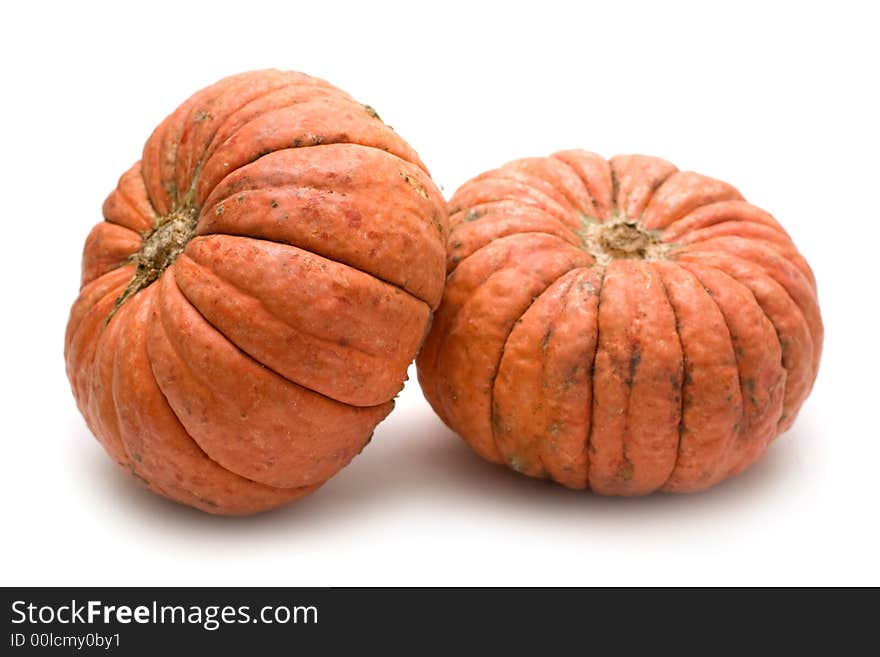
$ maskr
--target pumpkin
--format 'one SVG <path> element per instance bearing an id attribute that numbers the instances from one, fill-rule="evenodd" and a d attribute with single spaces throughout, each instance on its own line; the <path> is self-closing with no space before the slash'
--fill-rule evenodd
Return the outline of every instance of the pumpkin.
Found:
<path id="1" fill-rule="evenodd" d="M 770 214 L 746 202 L 732 185 L 675 166 L 654 156 L 626 155 L 606 160 L 593 153 L 571 149 L 548 157 L 520 159 L 468 181 L 451 198 L 446 288 L 430 334 L 416 364 L 423 392 L 442 420 L 484 458 L 530 476 L 605 495 L 642 495 L 657 491 L 686 492 L 703 490 L 740 472 L 756 461 L 774 438 L 791 426 L 816 377 L 824 335 L 813 273 L 781 225 Z"/>
<path id="2" fill-rule="evenodd" d="M 193 95 L 157 127 L 147 141 L 140 161 L 124 173 L 103 206 L 103 218 L 85 239 L 80 295 L 72 307 L 65 337 L 66 367 L 76 401 L 91 431 L 114 460 L 155 493 L 211 513 L 245 514 L 269 509 L 313 491 L 357 455 L 368 442 L 375 426 L 389 413 L 441 296 L 445 275 L 446 204 L 414 150 L 377 116 L 376 112 L 325 81 L 297 73 L 270 70 L 231 76 Z"/>

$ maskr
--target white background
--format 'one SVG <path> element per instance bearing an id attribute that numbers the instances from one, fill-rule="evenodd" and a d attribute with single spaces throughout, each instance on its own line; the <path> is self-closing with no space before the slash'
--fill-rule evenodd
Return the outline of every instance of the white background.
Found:
<path id="1" fill-rule="evenodd" d="M 870 3 L 584 3 L 419 3 L 248 2 L 144 2 L 133 5 L 6 3 L 0 23 L 2 82 L 2 269 L 0 477 L 3 531 L 0 583 L 125 585 L 592 584 L 880 584 L 877 279 L 880 159 L 880 19 Z M 326 78 L 372 106 L 416 148 L 448 196 L 465 179 L 512 158 L 579 146 L 602 153 L 643 152 L 728 181 L 783 222 L 816 271 L 827 334 L 820 378 L 796 425 L 747 473 L 702 495 L 606 500 L 521 477 L 480 461 L 433 416 L 413 379 L 363 455 L 315 494 L 276 512 L 248 519 L 217 519 L 152 497 L 116 470 L 87 430 L 75 407 L 64 373 L 62 347 L 68 309 L 77 294 L 81 245 L 118 177 L 137 157 L 151 129 L 193 91 L 227 74 L 263 67 L 291 68 Z"/>

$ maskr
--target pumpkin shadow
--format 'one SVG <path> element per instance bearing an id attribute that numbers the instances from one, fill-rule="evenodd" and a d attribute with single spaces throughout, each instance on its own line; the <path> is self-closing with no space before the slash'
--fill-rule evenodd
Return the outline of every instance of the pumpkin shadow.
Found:
<path id="1" fill-rule="evenodd" d="M 381 517 L 382 512 L 403 505 L 419 508 L 425 513 L 459 513 L 471 516 L 482 514 L 507 514 L 518 523 L 540 514 L 542 522 L 553 519 L 566 523 L 603 519 L 614 525 L 631 525 L 645 519 L 694 517 L 707 516 L 714 522 L 722 513 L 764 504 L 768 498 L 787 488 L 793 479 L 803 476 L 796 453 L 798 438 L 793 431 L 776 440 L 762 459 L 744 472 L 706 491 L 692 494 L 658 494 L 637 498 L 603 497 L 584 491 L 573 491 L 548 481 L 525 477 L 505 467 L 483 461 L 438 420 L 433 419 L 429 426 L 409 435 L 385 436 L 381 444 L 370 447 L 350 465 L 313 495 L 270 514 L 281 522 L 302 523 L 319 517 L 340 519 L 340 515 L 364 513 Z"/>
<path id="2" fill-rule="evenodd" d="M 776 441 L 760 461 L 741 474 L 709 490 L 691 495 L 658 494 L 640 498 L 601 497 L 584 491 L 571 491 L 551 482 L 529 478 L 481 459 L 434 417 L 428 422 L 413 423 L 421 428 L 400 427 L 369 446 L 351 464 L 314 493 L 284 507 L 249 517 L 218 518 L 164 499 L 138 486 L 128 474 L 111 462 L 96 444 L 92 450 L 78 449 L 80 465 L 95 497 L 112 497 L 115 504 L 125 506 L 125 516 L 135 515 L 183 534 L 253 534 L 262 537 L 330 529 L 343 533 L 348 526 L 380 521 L 385 514 L 409 507 L 417 513 L 460 513 L 469 516 L 507 514 L 519 524 L 539 514 L 542 522 L 581 523 L 600 521 L 613 526 L 627 526 L 645 520 L 671 520 L 708 514 L 715 519 L 727 509 L 756 505 L 775 493 L 771 489 L 784 489 L 791 478 L 802 476 L 796 454 L 791 453 L 798 441 L 797 428 Z M 95 441 L 84 427 L 79 440 Z"/>
<path id="3" fill-rule="evenodd" d="M 313 514 L 339 517 L 340 512 L 375 514 L 403 504 L 421 508 L 423 513 L 456 514 L 493 517 L 505 515 L 517 524 L 528 524 L 530 518 L 561 525 L 603 523 L 611 528 L 636 526 L 645 520 L 676 523 L 683 520 L 714 523 L 723 522 L 725 514 L 742 512 L 766 504 L 767 500 L 784 492 L 803 472 L 795 450 L 799 441 L 796 429 L 777 439 L 759 461 L 742 473 L 706 491 L 690 494 L 656 494 L 639 498 L 603 497 L 584 491 L 574 491 L 548 481 L 525 477 L 505 467 L 487 462 L 480 458 L 435 418 L 429 429 L 410 436 L 388 436 L 382 447 L 369 450 L 312 496 L 278 511 L 278 516 L 296 523 Z"/>

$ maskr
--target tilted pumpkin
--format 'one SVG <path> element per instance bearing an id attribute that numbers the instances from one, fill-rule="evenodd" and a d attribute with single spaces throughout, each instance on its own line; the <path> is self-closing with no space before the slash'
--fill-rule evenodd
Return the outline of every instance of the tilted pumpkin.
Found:
<path id="1" fill-rule="evenodd" d="M 611 495 L 640 495 L 659 490 L 681 492 L 703 490 L 741 471 L 757 460 L 775 437 L 791 426 L 816 377 L 824 335 L 813 274 L 781 225 L 767 213 L 747 203 L 733 186 L 695 173 L 681 171 L 662 159 L 636 155 L 605 158 L 573 149 L 549 157 L 517 160 L 465 183 L 451 199 L 446 290 L 428 339 L 417 361 L 420 383 L 435 412 L 482 457 L 534 477 L 549 478 L 566 486 Z"/>
<path id="2" fill-rule="evenodd" d="M 293 72 L 261 71 L 230 77 L 195 94 L 161 124 L 147 141 L 141 160 L 125 173 L 103 206 L 104 220 L 93 228 L 85 243 L 80 294 L 72 309 L 65 338 L 66 367 L 77 403 L 89 426 L 111 457 L 156 493 L 212 513 L 243 514 L 268 509 L 311 492 L 348 463 L 368 442 L 374 428 L 390 411 L 440 298 L 444 281 L 445 205 L 415 151 L 380 120 L 375 111 L 322 80 Z"/>

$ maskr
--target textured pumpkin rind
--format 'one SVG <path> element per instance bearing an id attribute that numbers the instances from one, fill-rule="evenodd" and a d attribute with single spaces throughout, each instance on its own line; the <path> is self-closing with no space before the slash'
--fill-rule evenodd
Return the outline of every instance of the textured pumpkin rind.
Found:
<path id="1" fill-rule="evenodd" d="M 261 71 L 230 77 L 196 93 L 157 127 L 145 145 L 142 160 L 125 173 L 103 205 L 104 221 L 95 226 L 84 244 L 81 293 L 72 308 L 65 338 L 66 367 L 77 404 L 88 425 L 110 456 L 151 491 L 214 514 L 248 514 L 268 509 L 310 493 L 350 461 L 369 440 L 376 425 L 389 413 L 442 295 L 448 225 L 444 201 L 415 152 L 368 108 L 323 80 L 292 72 Z M 162 219 L 189 207 L 197 218 L 192 239 L 158 278 L 127 294 L 136 272 L 137 255 Z"/>
<path id="2" fill-rule="evenodd" d="M 747 203 L 733 186 L 649 156 L 627 155 L 606 160 L 587 151 L 569 150 L 548 157 L 519 159 L 464 183 L 449 202 L 450 232 L 447 248 L 447 286 L 432 329 L 417 360 L 419 380 L 426 397 L 443 421 L 483 457 L 529 475 L 608 495 L 642 495 L 656 491 L 687 492 L 702 490 L 742 471 L 761 456 L 771 441 L 792 425 L 816 378 L 824 335 L 813 273 L 780 224 L 769 214 Z M 644 258 L 613 258 L 601 263 L 590 254 L 589 227 L 628 221 L 658 245 Z M 562 263 L 560 254 L 582 253 Z"/>

